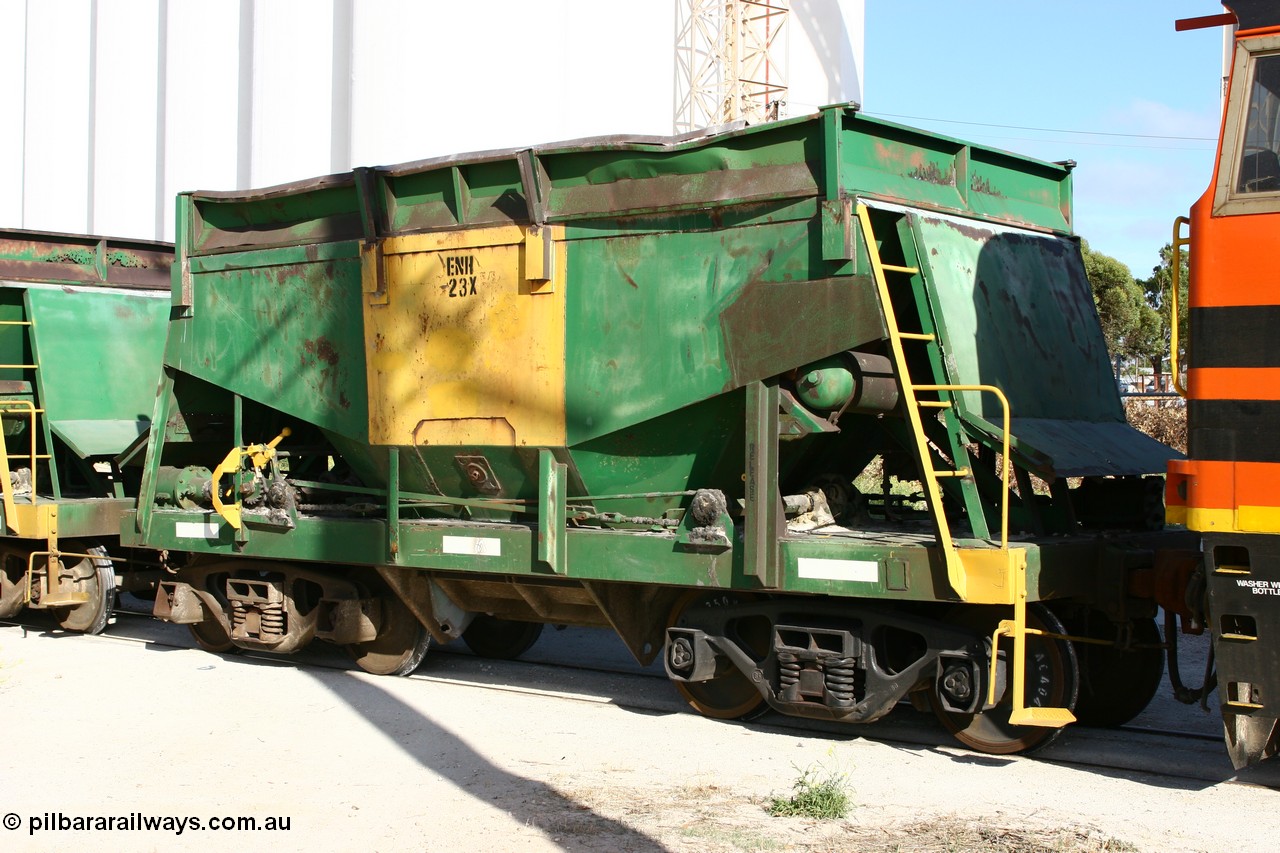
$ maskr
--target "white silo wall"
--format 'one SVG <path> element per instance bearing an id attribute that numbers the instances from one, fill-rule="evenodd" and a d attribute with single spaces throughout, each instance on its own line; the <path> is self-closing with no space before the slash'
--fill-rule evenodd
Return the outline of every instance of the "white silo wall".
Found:
<path id="1" fill-rule="evenodd" d="M 186 189 L 225 190 L 264 186 L 336 171 L 481 149 L 521 146 L 593 135 L 673 133 L 675 105 L 676 0 L 470 0 L 466 3 L 378 0 L 0 0 L 0 72 L 16 132 L 0 134 L 0 226 L 173 239 L 173 194 Z M 789 115 L 802 115 L 823 104 L 862 99 L 863 0 L 792 0 L 786 47 Z"/>

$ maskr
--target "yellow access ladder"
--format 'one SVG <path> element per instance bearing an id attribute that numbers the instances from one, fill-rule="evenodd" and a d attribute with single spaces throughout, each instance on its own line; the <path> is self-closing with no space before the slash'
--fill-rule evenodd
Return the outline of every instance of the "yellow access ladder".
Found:
<path id="1" fill-rule="evenodd" d="M 3 505 L 6 532 L 21 536 L 32 535 L 28 514 L 19 512 L 15 499 L 15 489 L 12 481 L 10 459 L 26 459 L 31 473 L 31 503 L 36 503 L 37 461 L 50 459 L 50 455 L 38 453 L 37 440 L 38 416 L 44 413 L 31 400 L 0 400 L 0 418 L 16 415 L 24 416 L 28 419 L 29 450 L 24 453 L 9 453 L 7 440 L 4 445 L 4 452 L 0 454 L 0 499 Z M 33 358 L 32 363 L 14 364 L 0 364 L 0 369 L 39 371 L 39 363 Z M 31 327 L 33 322 L 29 320 L 0 320 L 0 327 Z M 32 388 L 37 384 L 33 380 Z"/>
<path id="2" fill-rule="evenodd" d="M 1076 720 L 1067 709 L 1027 706 L 1025 700 L 1026 636 L 1047 634 L 1027 626 L 1026 550 L 1010 548 L 1008 529 L 1009 472 L 1012 467 L 1010 452 L 1010 406 L 1001 389 L 991 385 L 915 384 L 910 376 L 903 342 L 922 342 L 936 346 L 938 342 L 934 332 L 902 332 L 897 319 L 887 275 L 892 275 L 910 284 L 913 278 L 922 280 L 923 272 L 919 266 L 884 264 L 868 208 L 859 202 L 857 212 L 884 316 L 909 428 L 939 546 L 945 562 L 949 582 L 962 601 L 977 603 L 997 603 L 1013 605 L 1013 619 L 1001 620 L 993 635 L 989 704 L 995 700 L 998 637 L 1011 636 L 1013 643 L 1011 724 L 1061 727 Z M 952 407 L 951 394 L 968 391 L 994 394 L 1002 405 L 1001 521 L 999 547 L 960 547 L 955 544 L 943 506 L 940 479 L 950 477 L 972 477 L 972 469 L 962 464 L 941 471 L 935 464 L 921 412 L 925 408 L 948 409 Z M 938 400 L 920 400 L 917 392 L 935 393 Z M 953 459 L 960 462 L 960 449 L 953 443 Z"/>

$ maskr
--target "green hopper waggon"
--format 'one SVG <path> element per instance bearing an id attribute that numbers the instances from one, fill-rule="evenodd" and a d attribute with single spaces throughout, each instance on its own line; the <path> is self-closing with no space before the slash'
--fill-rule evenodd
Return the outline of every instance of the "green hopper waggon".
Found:
<path id="1" fill-rule="evenodd" d="M 318 638 L 346 647 L 369 672 L 404 673 L 419 665 L 428 644 L 463 637 L 481 654 L 519 655 L 546 623 L 612 626 L 642 663 L 662 656 L 670 679 L 698 711 L 734 718 L 768 707 L 799 716 L 869 723 L 905 699 L 929 708 L 971 748 L 1006 753 L 1042 746 L 1068 721 L 1123 722 L 1142 710 L 1163 676 L 1155 593 L 1185 579 L 1196 543 L 1163 528 L 1160 474 L 1173 452 L 1127 426 L 1071 223 L 1071 164 L 1049 164 L 868 118 L 849 106 L 803 118 L 674 139 L 605 138 L 374 168 L 251 192 L 181 194 L 168 337 L 136 512 L 124 519 L 124 543 L 168 553 L 155 613 L 190 628 L 204 647 L 293 651 Z"/>

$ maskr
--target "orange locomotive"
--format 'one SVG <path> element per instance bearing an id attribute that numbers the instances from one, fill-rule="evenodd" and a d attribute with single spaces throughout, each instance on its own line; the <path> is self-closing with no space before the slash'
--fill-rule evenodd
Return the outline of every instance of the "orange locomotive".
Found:
<path id="1" fill-rule="evenodd" d="M 1185 390 L 1188 408 L 1189 459 L 1170 463 L 1166 499 L 1168 521 L 1202 532 L 1208 605 L 1228 749 L 1237 768 L 1275 754 L 1280 746 L 1280 489 L 1280 4 L 1272 0 L 1225 0 L 1231 14 L 1180 23 L 1180 28 L 1226 23 L 1238 25 L 1216 165 L 1210 187 L 1175 228 L 1175 247 L 1189 245 L 1189 325 Z M 1181 227 L 1189 222 L 1188 237 L 1181 237 Z"/>

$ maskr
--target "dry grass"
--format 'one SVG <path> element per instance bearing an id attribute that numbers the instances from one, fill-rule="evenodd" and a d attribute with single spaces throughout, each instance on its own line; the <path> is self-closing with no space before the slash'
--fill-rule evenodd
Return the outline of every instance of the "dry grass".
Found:
<path id="1" fill-rule="evenodd" d="M 1181 399 L 1143 399 L 1129 398 L 1124 403 L 1127 417 L 1130 424 L 1147 435 L 1184 453 L 1187 448 L 1187 428 L 1186 407 Z"/>
<path id="2" fill-rule="evenodd" d="M 1139 849 L 1130 844 L 1104 836 L 1093 830 L 1078 827 L 1014 828 L 980 820 L 946 817 L 934 818 L 916 823 L 887 828 L 881 832 L 884 837 L 860 836 L 858 849 L 866 853 L 982 853 L 1131 853 Z"/>

